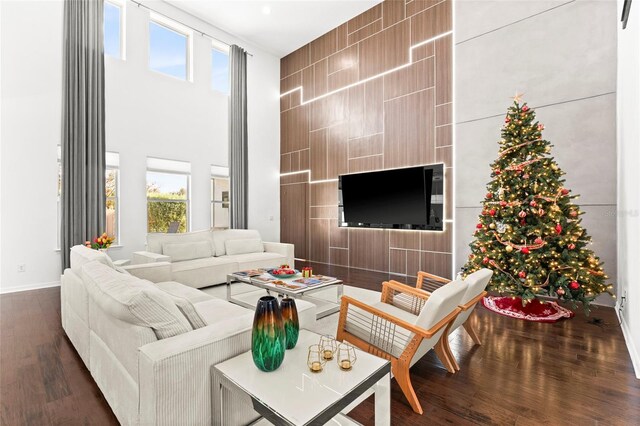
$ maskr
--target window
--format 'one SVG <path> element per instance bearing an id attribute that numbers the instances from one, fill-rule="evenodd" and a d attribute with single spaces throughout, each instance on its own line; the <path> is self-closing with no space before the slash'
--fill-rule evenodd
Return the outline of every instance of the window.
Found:
<path id="1" fill-rule="evenodd" d="M 190 163 L 176 161 L 148 158 L 147 185 L 147 229 L 148 233 L 187 232 L 189 225 L 189 197 Z"/>
<path id="2" fill-rule="evenodd" d="M 105 183 L 106 207 L 106 227 L 105 232 L 110 236 L 114 236 L 116 239 L 115 244 L 120 246 L 119 221 L 119 154 L 110 152 L 106 152 L 106 159 Z"/>
<path id="3" fill-rule="evenodd" d="M 211 78 L 213 90 L 226 94 L 229 94 L 229 62 L 228 49 L 222 49 L 218 47 L 214 47 L 212 50 L 211 63 Z"/>
<path id="4" fill-rule="evenodd" d="M 228 167 L 212 166 L 211 191 L 211 227 L 217 229 L 229 229 L 229 224 L 230 180 L 228 174 Z"/>
<path id="5" fill-rule="evenodd" d="M 115 244 L 120 246 L 119 223 L 119 154 L 112 152 L 106 152 L 105 188 L 106 226 L 104 232 L 116 239 Z M 57 248 L 60 248 L 61 220 L 62 222 L 61 209 L 62 166 L 61 159 L 61 147 L 58 145 L 57 152 L 58 156 L 57 199 Z"/>
<path id="6" fill-rule="evenodd" d="M 175 23 L 161 17 L 153 17 L 149 24 L 149 66 L 151 70 L 158 72 L 183 80 L 191 80 L 190 75 L 190 54 L 191 32 Z"/>
<path id="7" fill-rule="evenodd" d="M 120 59 L 124 57 L 123 52 L 123 35 L 122 26 L 123 6 L 106 0 L 104 3 L 104 54 Z"/>

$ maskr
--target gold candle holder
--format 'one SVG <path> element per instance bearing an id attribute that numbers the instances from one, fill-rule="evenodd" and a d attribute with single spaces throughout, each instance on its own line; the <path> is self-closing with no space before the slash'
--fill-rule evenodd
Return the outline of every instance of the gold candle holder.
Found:
<path id="1" fill-rule="evenodd" d="M 324 335 L 320 337 L 319 346 L 321 347 L 323 356 L 325 360 L 332 360 L 337 349 L 338 344 L 334 337 L 330 335 Z"/>
<path id="2" fill-rule="evenodd" d="M 322 348 L 319 344 L 309 346 L 307 364 L 311 372 L 318 373 L 322 371 L 327 361 L 323 358 Z"/>
<path id="3" fill-rule="evenodd" d="M 357 360 L 357 357 L 355 347 L 343 341 L 338 347 L 336 353 L 336 357 L 337 363 L 341 370 L 346 371 L 350 371 Z"/>

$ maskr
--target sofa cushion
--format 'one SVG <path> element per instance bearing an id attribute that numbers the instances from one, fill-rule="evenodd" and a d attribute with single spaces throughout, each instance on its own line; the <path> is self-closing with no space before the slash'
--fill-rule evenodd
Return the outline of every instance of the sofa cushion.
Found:
<path id="1" fill-rule="evenodd" d="M 190 260 L 171 264 L 172 272 L 172 280 L 194 287 L 199 288 L 226 282 L 227 275 L 239 270 L 237 263 L 225 256 L 221 257 L 214 257 Z"/>
<path id="2" fill-rule="evenodd" d="M 194 242 L 176 243 L 163 243 L 162 248 L 163 254 L 171 257 L 171 261 L 175 262 L 203 258 L 212 257 L 213 253 L 212 246 L 210 241 L 192 241 Z"/>
<path id="3" fill-rule="evenodd" d="M 215 249 L 215 256 L 224 256 L 226 253 L 226 248 L 225 244 L 228 239 L 261 239 L 259 232 L 255 230 L 231 229 L 225 230 L 215 230 L 211 232 L 211 236 Z"/>
<path id="4" fill-rule="evenodd" d="M 264 246 L 262 240 L 253 238 L 248 239 L 229 239 L 225 241 L 226 255 L 234 255 L 252 253 L 259 253 L 264 252 Z"/>
<path id="5" fill-rule="evenodd" d="M 154 253 L 163 254 L 163 244 L 168 243 L 181 243 L 192 242 L 207 241 L 211 243 L 211 231 L 207 229 L 199 231 L 184 233 L 151 233 L 147 234 L 147 251 Z"/>
<path id="6" fill-rule="evenodd" d="M 112 268 L 116 268 L 109 256 L 104 252 L 88 248 L 83 245 L 76 245 L 71 248 L 70 255 L 70 264 L 71 270 L 79 276 L 81 274 L 83 265 L 92 261 L 96 261 Z"/>
<path id="7" fill-rule="evenodd" d="M 169 295 L 186 299 L 193 304 L 209 300 L 214 299 L 214 297 L 202 291 L 193 288 L 175 281 L 169 281 L 165 282 L 154 283 L 155 285 Z"/>
<path id="8" fill-rule="evenodd" d="M 261 268 L 275 267 L 287 262 L 287 257 L 277 253 L 269 252 L 264 252 L 260 253 L 251 253 L 235 255 L 229 255 L 221 257 L 220 259 L 226 259 L 229 261 L 234 261 L 238 268 L 232 272 L 240 271 L 248 269 Z"/>
<path id="9" fill-rule="evenodd" d="M 98 262 L 89 262 L 82 267 L 82 275 L 91 298 L 107 313 L 123 321 L 153 329 L 158 339 L 168 338 L 194 329 L 176 306 L 170 296 L 154 286 L 151 282 L 139 279 L 133 276 L 122 274 Z"/>
<path id="10" fill-rule="evenodd" d="M 229 327 L 229 330 L 239 330 L 252 325 L 254 315 L 253 311 L 220 299 L 214 299 L 194 304 L 195 309 L 208 325 L 215 325 L 218 327 Z"/>

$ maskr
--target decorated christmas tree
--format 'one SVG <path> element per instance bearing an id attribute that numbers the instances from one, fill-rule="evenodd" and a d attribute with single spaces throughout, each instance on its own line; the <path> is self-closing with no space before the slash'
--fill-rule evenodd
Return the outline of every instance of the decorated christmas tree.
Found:
<path id="1" fill-rule="evenodd" d="M 608 292 L 613 296 L 612 287 L 604 281 L 608 278 L 603 271 L 602 263 L 589 247 L 591 239 L 581 224 L 582 210 L 572 202 L 577 196 L 564 186 L 563 172 L 550 154 L 552 145 L 542 138 L 543 125 L 536 120 L 535 112 L 516 96 L 513 105 L 509 107 L 501 133 L 498 159 L 491 164 L 492 172 L 483 204 L 483 210 L 476 226 L 474 241 L 470 245 L 472 253 L 463 269 L 468 274 L 482 268 L 491 268 L 494 272 L 489 289 L 503 294 L 522 298 L 523 305 L 540 296 L 553 296 L 573 303 L 581 301 L 588 315 L 590 304 L 599 293 Z"/>

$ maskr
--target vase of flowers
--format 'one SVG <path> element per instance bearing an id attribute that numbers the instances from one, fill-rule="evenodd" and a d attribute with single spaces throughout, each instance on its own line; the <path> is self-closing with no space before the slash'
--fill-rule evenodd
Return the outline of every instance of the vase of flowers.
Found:
<path id="1" fill-rule="evenodd" d="M 93 241 L 85 241 L 85 247 L 106 252 L 107 250 L 112 244 L 115 240 L 115 237 L 109 237 L 106 232 L 101 235 L 94 238 Z"/>

